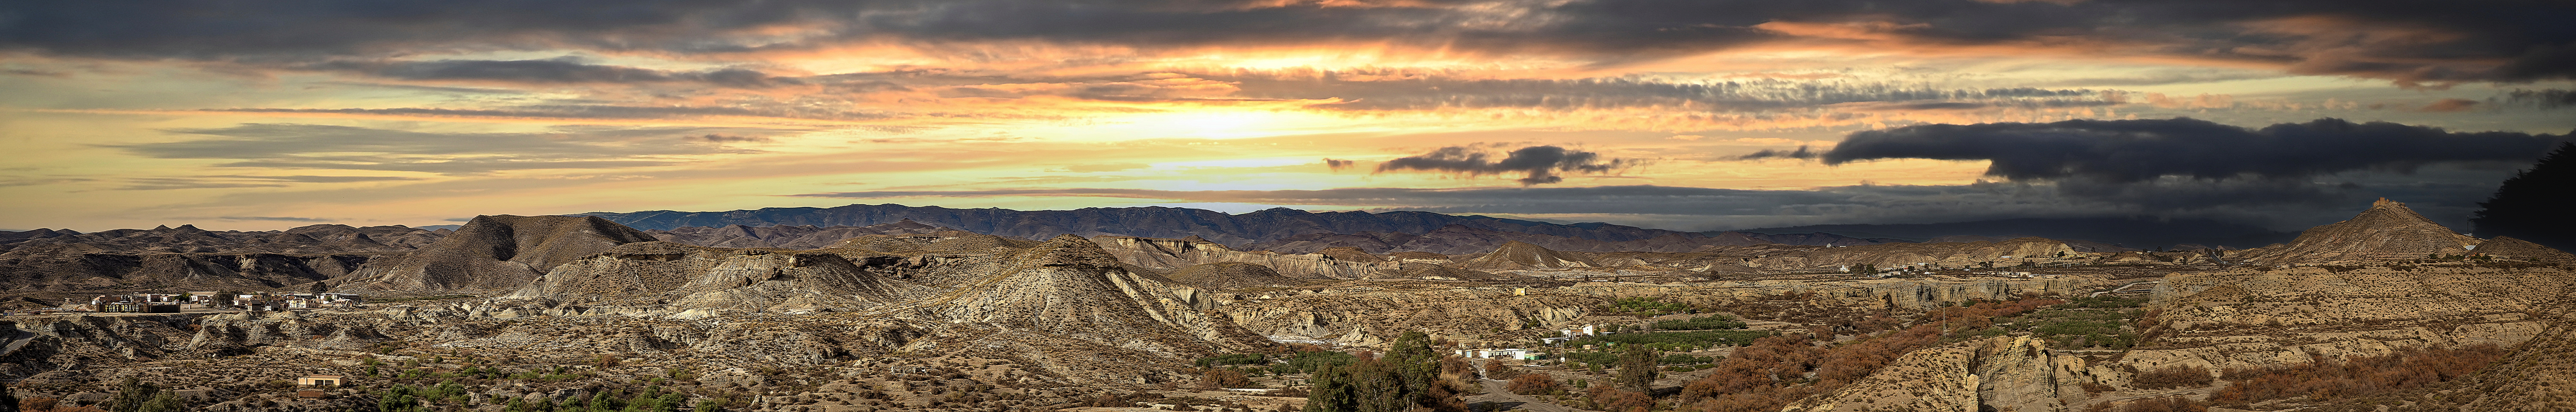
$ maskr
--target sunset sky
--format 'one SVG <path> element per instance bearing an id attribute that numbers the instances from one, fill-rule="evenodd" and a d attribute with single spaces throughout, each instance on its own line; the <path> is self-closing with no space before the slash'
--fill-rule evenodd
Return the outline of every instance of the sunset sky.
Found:
<path id="1" fill-rule="evenodd" d="M 1309 210 L 1418 210 L 1701 230 L 1835 223 L 1925 223 L 2020 217 L 2144 216 L 2218 219 L 2289 230 L 2336 221 L 2388 196 L 2456 228 L 2497 183 L 2576 131 L 2576 4 L 2562 1 L 1527 1 L 880 1 L 717 0 L 119 1 L 0 2 L 0 230 L 67 228 L 84 231 L 190 224 L 209 229 L 268 230 L 313 224 L 450 225 L 476 215 L 733 209 L 885 203 L 1034 210 L 1159 205 L 1243 212 L 1281 206 Z"/>

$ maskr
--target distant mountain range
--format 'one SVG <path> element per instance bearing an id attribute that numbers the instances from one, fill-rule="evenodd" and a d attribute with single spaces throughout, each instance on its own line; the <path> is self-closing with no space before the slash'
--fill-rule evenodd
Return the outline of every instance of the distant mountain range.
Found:
<path id="1" fill-rule="evenodd" d="M 972 209 L 856 204 L 829 208 L 771 208 L 717 212 L 650 211 L 619 213 L 593 212 L 566 216 L 595 216 L 642 230 L 677 230 L 688 227 L 841 226 L 859 227 L 913 221 L 919 224 L 1028 239 L 1044 239 L 1060 234 L 1179 238 L 1194 236 L 1235 248 L 1281 248 L 1283 252 L 1302 253 L 1329 247 L 1356 247 L 1374 253 L 1415 250 L 1482 251 L 1516 240 L 1572 251 L 1688 251 L 1704 245 L 1736 245 L 1774 243 L 1818 245 L 1852 245 L 1908 242 L 1894 239 L 1869 239 L 1832 235 L 1795 235 L 1700 233 L 1643 228 L 1597 222 L 1564 224 L 1473 215 L 1466 216 L 1414 211 L 1370 212 L 1310 212 L 1280 207 L 1236 215 L 1201 209 L 1161 207 L 1100 208 L 1027 211 L 994 208 Z"/>
<path id="2" fill-rule="evenodd" d="M 1739 230 L 1734 232 L 1774 234 L 1827 233 L 1851 237 L 1900 239 L 1910 241 L 1933 241 L 1936 237 L 1965 235 L 1993 238 L 2035 237 L 2089 240 L 2140 249 L 2192 244 L 2236 248 L 2250 248 L 2291 241 L 2298 233 L 2276 231 L 2254 226 L 2203 219 L 2172 219 L 2102 217 L 2098 218 L 2027 218 L 1927 224 L 1863 224 L 1815 225 Z M 1702 232 L 1713 236 L 1722 232 Z"/>

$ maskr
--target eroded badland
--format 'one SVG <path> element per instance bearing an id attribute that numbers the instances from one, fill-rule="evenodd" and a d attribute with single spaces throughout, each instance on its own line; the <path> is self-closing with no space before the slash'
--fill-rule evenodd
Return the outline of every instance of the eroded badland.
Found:
<path id="1" fill-rule="evenodd" d="M 1539 245 L 1585 240 L 1453 226 L 1402 240 L 1429 246 L 1400 251 L 1370 235 L 1254 238 L 1308 254 L 1239 249 L 1198 237 L 1001 237 L 904 221 L 873 226 L 635 229 L 597 217 L 485 216 L 452 231 L 321 225 L 280 232 L 210 232 L 188 227 L 81 234 L 18 232 L 0 258 L 12 286 L 11 315 L 0 321 L 0 367 L 20 405 L 47 410 L 129 407 L 219 411 L 313 410 L 1143 411 L 2004 411 L 2313 410 L 2576 411 L 2576 360 L 2567 313 L 2576 302 L 2576 256 L 2516 239 L 2465 237 L 2385 200 L 2360 215 L 2266 248 L 2147 251 L 2044 238 L 1901 244 L 1869 240 L 1826 246 L 1673 237 L 1620 240 L 1662 251 L 1567 251 Z M 223 299 L 181 295 L 178 313 L 61 312 L 38 307 L 99 310 L 134 293 L 218 291 Z"/>

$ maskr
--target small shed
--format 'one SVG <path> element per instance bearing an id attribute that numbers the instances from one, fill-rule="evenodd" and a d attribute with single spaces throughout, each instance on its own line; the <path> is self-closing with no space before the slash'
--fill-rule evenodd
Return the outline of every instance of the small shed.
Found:
<path id="1" fill-rule="evenodd" d="M 303 386 L 337 386 L 342 385 L 345 381 L 343 376 L 339 375 L 309 375 L 298 379 L 297 384 Z"/>

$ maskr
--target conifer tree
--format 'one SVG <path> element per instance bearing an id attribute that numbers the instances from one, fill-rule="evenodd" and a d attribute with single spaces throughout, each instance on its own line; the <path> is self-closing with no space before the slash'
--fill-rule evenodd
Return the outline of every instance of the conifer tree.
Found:
<path id="1" fill-rule="evenodd" d="M 2562 144 L 2531 167 L 2504 181 L 2490 199 L 2479 204 L 2483 207 L 2471 220 L 2475 235 L 2488 238 L 2507 236 L 2562 250 L 2576 250 L 2576 213 L 2568 212 L 2576 209 L 2576 142 Z"/>

